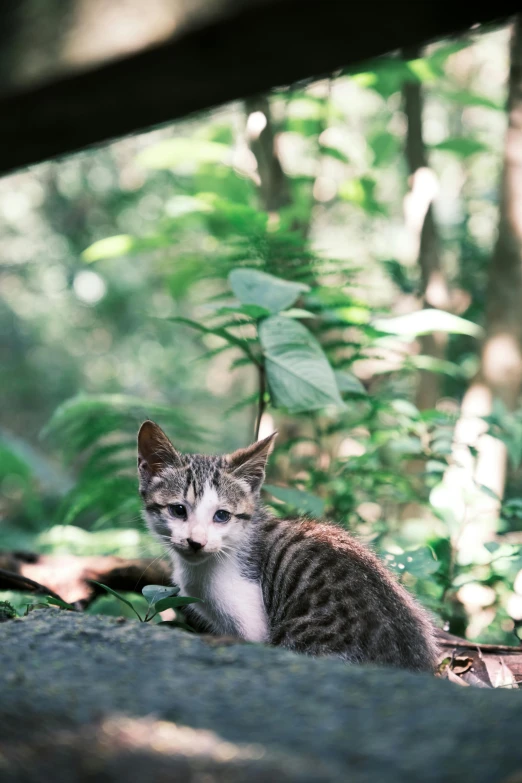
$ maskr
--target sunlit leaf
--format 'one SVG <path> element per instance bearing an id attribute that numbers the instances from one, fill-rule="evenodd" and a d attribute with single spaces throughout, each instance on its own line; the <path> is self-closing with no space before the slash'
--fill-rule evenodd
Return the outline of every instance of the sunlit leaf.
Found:
<path id="1" fill-rule="evenodd" d="M 414 337 L 435 332 L 441 332 L 467 335 L 479 338 L 483 332 L 480 326 L 460 317 L 442 310 L 430 309 L 425 309 L 397 317 L 376 319 L 372 324 L 379 330 L 392 334 Z"/>
<path id="2" fill-rule="evenodd" d="M 408 69 L 415 79 L 422 83 L 428 82 L 432 82 L 437 79 L 437 73 L 432 67 L 429 60 L 425 58 L 418 58 L 407 62 Z"/>
<path id="3" fill-rule="evenodd" d="M 377 200 L 374 194 L 376 183 L 371 177 L 363 176 L 363 177 L 351 179 L 340 184 L 338 190 L 338 194 L 341 199 L 352 203 L 360 207 L 365 211 L 372 215 L 379 214 L 385 214 L 386 210 Z"/>
<path id="4" fill-rule="evenodd" d="M 306 284 L 285 280 L 255 269 L 238 268 L 231 271 L 228 278 L 231 288 L 238 299 L 245 305 L 255 305 L 263 308 L 272 313 L 277 313 L 291 306 L 301 294 L 309 291 L 310 287 Z"/>
<path id="5" fill-rule="evenodd" d="M 333 371 L 319 344 L 309 331 L 297 321 L 279 316 L 274 316 L 261 322 L 259 329 L 259 336 L 265 358 L 265 363 L 269 388 L 275 405 L 284 408 L 293 413 L 319 409 L 331 405 L 345 407 L 340 396 Z"/>
<path id="6" fill-rule="evenodd" d="M 293 509 L 320 519 L 324 513 L 324 500 L 311 493 L 289 487 L 282 487 L 269 484 L 264 484 L 263 489 L 271 494 L 272 496 L 281 501 Z"/>
<path id="7" fill-rule="evenodd" d="M 135 161 L 144 168 L 159 169 L 167 169 L 176 168 L 189 162 L 194 164 L 213 163 L 232 164 L 232 150 L 228 145 L 194 138 L 179 138 L 179 137 L 162 141 L 140 152 Z"/>
<path id="8" fill-rule="evenodd" d="M 90 262 L 94 262 L 103 259 L 118 257 L 125 255 L 133 249 L 136 243 L 136 238 L 127 234 L 122 234 L 109 237 L 103 239 L 95 242 L 83 251 L 82 256 L 83 260 Z"/>

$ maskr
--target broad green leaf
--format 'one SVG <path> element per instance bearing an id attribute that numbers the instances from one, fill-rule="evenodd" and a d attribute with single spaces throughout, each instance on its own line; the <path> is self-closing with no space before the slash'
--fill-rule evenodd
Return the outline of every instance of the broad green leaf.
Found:
<path id="1" fill-rule="evenodd" d="M 174 609 L 178 608 L 202 601 L 201 599 L 195 597 L 183 596 L 178 596 L 174 597 L 167 597 L 158 601 L 154 604 L 154 608 L 158 613 L 170 608 Z"/>
<path id="2" fill-rule="evenodd" d="M 466 158 L 478 153 L 488 151 L 489 147 L 485 144 L 477 139 L 471 138 L 455 137 L 453 138 L 449 138 L 435 145 L 431 145 L 431 149 L 436 150 L 450 152 L 462 158 Z"/>
<path id="3" fill-rule="evenodd" d="M 236 297 L 245 305 L 255 305 L 263 308 L 273 313 L 277 313 L 291 306 L 301 294 L 309 291 L 310 287 L 302 283 L 288 281 L 254 269 L 241 268 L 232 270 L 229 275 L 229 283 Z"/>
<path id="4" fill-rule="evenodd" d="M 281 487 L 269 484 L 264 484 L 263 489 L 268 492 L 274 497 L 292 508 L 317 518 L 323 517 L 324 512 L 324 501 L 314 494 L 289 487 Z"/>
<path id="5" fill-rule="evenodd" d="M 232 160 L 232 150 L 228 145 L 194 138 L 175 138 L 162 141 L 141 152 L 136 158 L 136 162 L 143 167 L 153 169 L 167 169 L 176 168 L 188 162 L 196 164 L 215 163 L 230 164 Z"/>
<path id="6" fill-rule="evenodd" d="M 481 327 L 465 319 L 442 310 L 430 309 L 416 311 L 399 317 L 377 319 L 372 323 L 375 328 L 386 333 L 412 337 L 428 334 L 434 332 L 440 332 L 469 335 L 477 338 L 481 336 L 483 331 Z"/>
<path id="7" fill-rule="evenodd" d="M 132 609 L 132 610 L 137 616 L 140 621 L 144 620 L 136 610 L 132 603 L 129 601 L 116 591 L 109 587 L 95 580 L 89 579 L 90 582 L 97 585 L 103 589 L 103 590 L 112 595 Z"/>
<path id="8" fill-rule="evenodd" d="M 151 585 L 147 585 L 142 589 L 142 593 L 150 605 L 157 603 L 161 599 L 178 595 L 180 588 L 178 585 L 169 586 Z"/>
<path id="9" fill-rule="evenodd" d="M 334 373 L 337 385 L 341 393 L 354 393 L 360 395 L 367 395 L 367 391 L 361 381 L 353 374 L 345 371 L 335 371 Z"/>
<path id="10" fill-rule="evenodd" d="M 273 316 L 261 322 L 259 329 L 259 337 L 265 358 L 265 363 L 268 382 L 273 401 L 276 406 L 285 408 L 294 413 L 320 409 L 330 405 L 345 407 L 340 395 L 333 371 L 320 345 L 308 330 L 297 321 L 279 316 Z"/>

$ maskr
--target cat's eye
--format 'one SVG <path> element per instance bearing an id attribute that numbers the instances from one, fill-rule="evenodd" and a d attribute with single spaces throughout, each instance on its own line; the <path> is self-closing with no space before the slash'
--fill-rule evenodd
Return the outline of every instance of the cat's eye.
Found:
<path id="1" fill-rule="evenodd" d="M 186 507 L 182 504 L 172 504 L 168 506 L 169 513 L 175 517 L 182 520 L 187 520 L 187 512 Z"/>
<path id="2" fill-rule="evenodd" d="M 222 509 L 215 511 L 214 517 L 214 521 L 218 523 L 226 523 L 230 520 L 231 516 L 231 514 L 227 511 Z"/>

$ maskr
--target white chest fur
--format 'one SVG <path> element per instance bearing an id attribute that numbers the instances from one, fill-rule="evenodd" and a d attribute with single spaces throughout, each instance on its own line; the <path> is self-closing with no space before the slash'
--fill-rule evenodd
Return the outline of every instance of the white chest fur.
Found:
<path id="1" fill-rule="evenodd" d="M 210 622 L 216 633 L 235 635 L 252 642 L 262 642 L 267 640 L 268 636 L 267 618 L 260 585 L 243 577 L 238 564 L 231 556 L 223 561 L 211 559 L 197 566 L 192 566 L 175 554 L 173 579 L 181 588 L 180 594 L 201 598 L 203 603 L 194 604 L 193 609 L 204 619 Z"/>

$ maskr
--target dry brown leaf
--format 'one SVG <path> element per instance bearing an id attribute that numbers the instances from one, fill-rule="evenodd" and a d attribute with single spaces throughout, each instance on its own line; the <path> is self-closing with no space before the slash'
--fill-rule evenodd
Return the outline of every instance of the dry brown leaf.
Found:
<path id="1" fill-rule="evenodd" d="M 513 673 L 502 658 L 499 659 L 500 664 L 494 683 L 495 688 L 503 687 L 504 688 L 517 688 L 519 687 Z"/>
<path id="2" fill-rule="evenodd" d="M 449 681 L 464 687 L 469 687 L 469 684 L 462 679 L 456 674 L 448 667 L 446 670 L 446 676 Z"/>
<path id="3" fill-rule="evenodd" d="M 473 663 L 473 658 L 461 656 L 463 657 L 454 657 L 451 666 L 452 671 L 456 674 L 462 674 L 467 671 L 472 667 Z"/>

